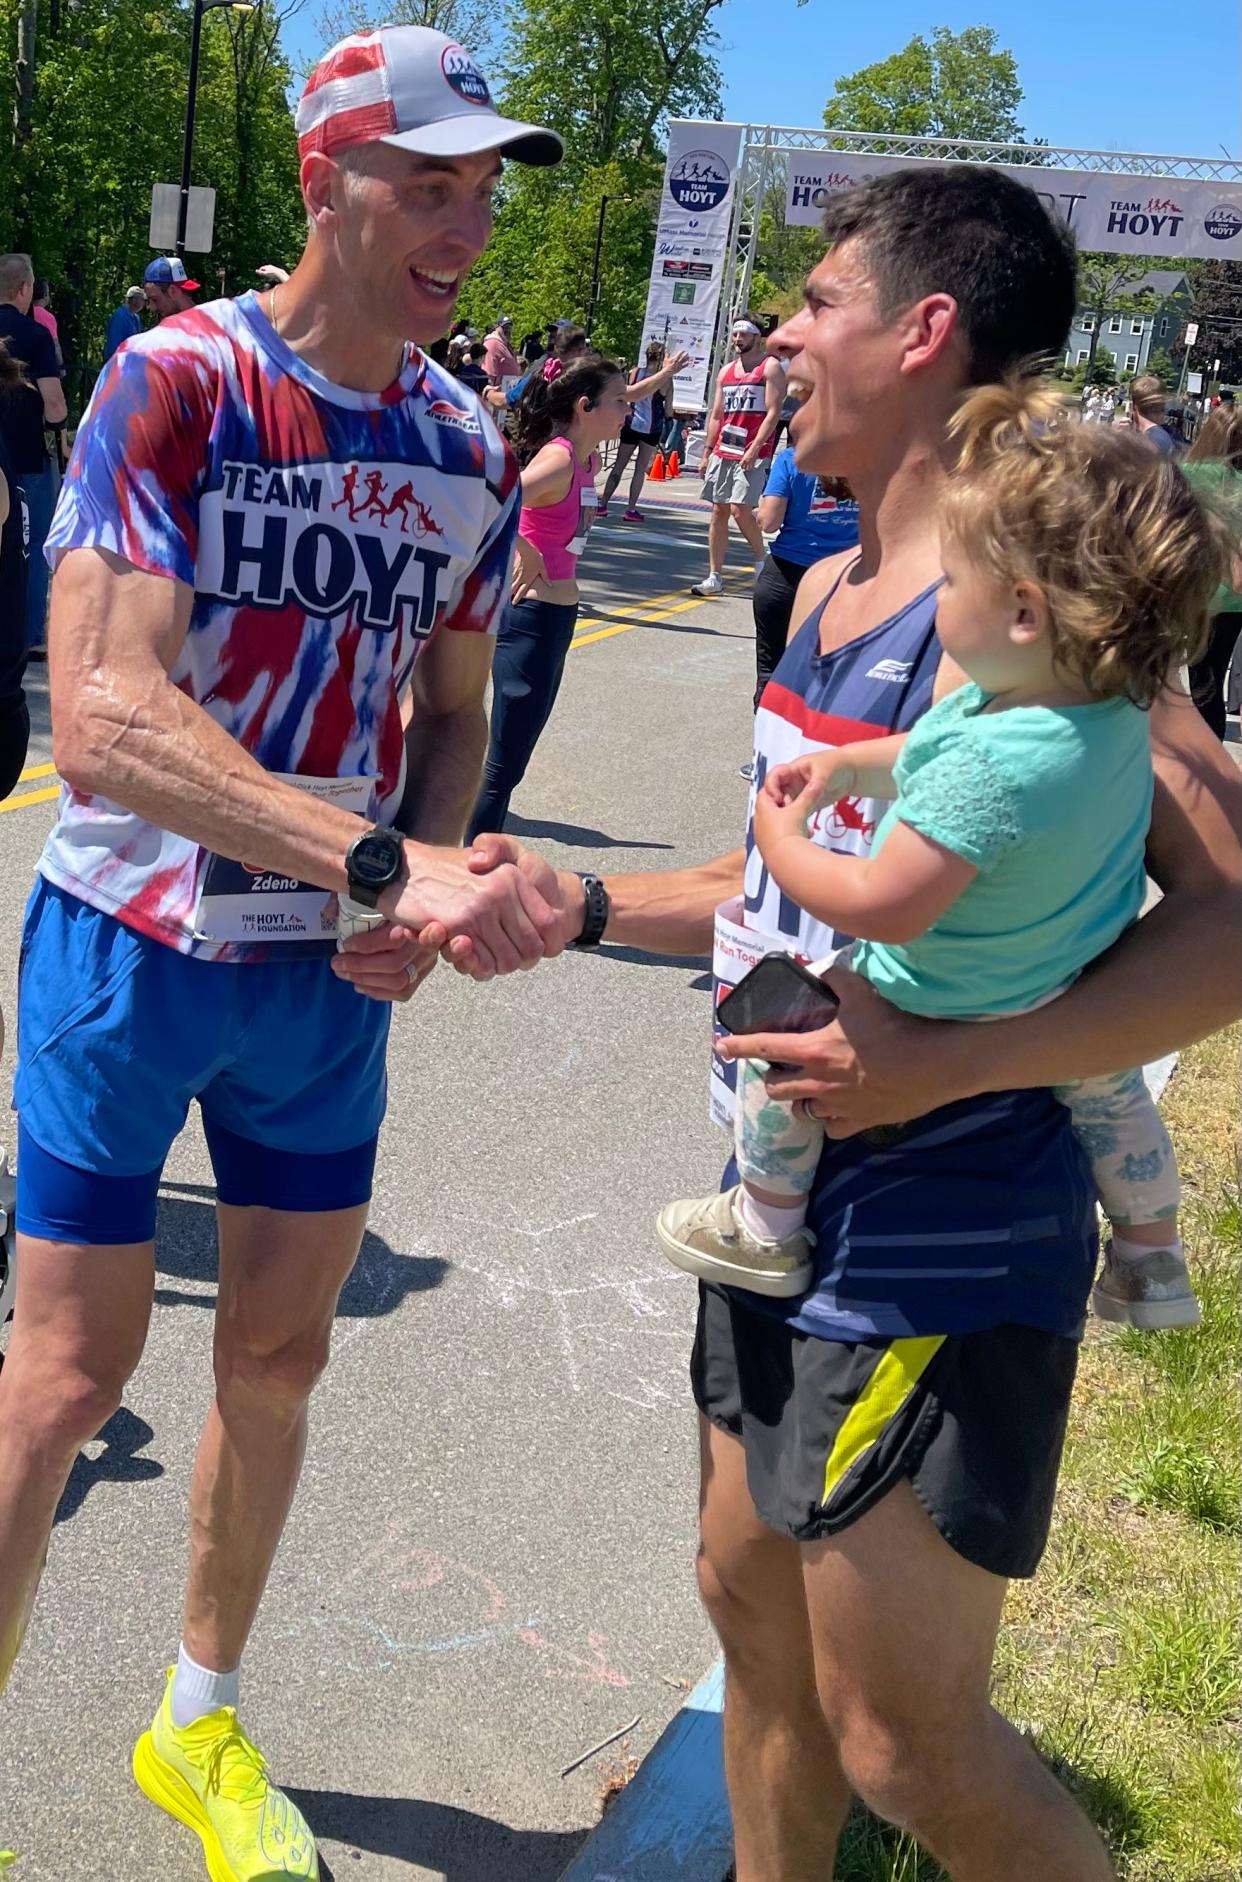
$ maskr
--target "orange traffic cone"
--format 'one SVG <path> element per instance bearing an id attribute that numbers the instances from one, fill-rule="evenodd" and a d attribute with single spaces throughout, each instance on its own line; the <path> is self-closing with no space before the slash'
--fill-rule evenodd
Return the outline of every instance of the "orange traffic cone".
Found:
<path id="1" fill-rule="evenodd" d="M 667 479 L 674 480 L 679 478 L 681 470 L 679 455 L 675 449 L 667 458 Z"/>
<path id="2" fill-rule="evenodd" d="M 666 477 L 665 459 L 662 452 L 658 452 L 652 464 L 649 474 L 650 481 L 664 481 Z"/>

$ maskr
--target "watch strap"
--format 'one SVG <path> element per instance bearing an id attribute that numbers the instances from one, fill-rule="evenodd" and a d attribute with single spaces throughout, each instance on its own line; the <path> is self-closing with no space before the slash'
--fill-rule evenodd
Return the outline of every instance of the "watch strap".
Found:
<path id="1" fill-rule="evenodd" d="M 584 891 L 584 917 L 582 929 L 571 945 L 580 949 L 595 947 L 602 941 L 610 914 L 610 898 L 604 882 L 598 876 L 578 872 Z"/>
<path id="2" fill-rule="evenodd" d="M 337 937 L 339 946 L 340 941 L 357 934 L 368 932 L 385 924 L 389 918 L 377 908 L 367 906 L 346 895 L 338 895 Z"/>

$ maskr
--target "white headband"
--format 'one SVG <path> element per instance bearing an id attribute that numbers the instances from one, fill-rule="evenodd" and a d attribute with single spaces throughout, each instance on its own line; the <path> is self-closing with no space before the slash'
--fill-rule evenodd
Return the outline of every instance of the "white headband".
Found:
<path id="1" fill-rule="evenodd" d="M 762 332 L 755 324 L 745 320 L 734 321 L 732 330 L 735 335 L 744 332 L 759 337 Z"/>

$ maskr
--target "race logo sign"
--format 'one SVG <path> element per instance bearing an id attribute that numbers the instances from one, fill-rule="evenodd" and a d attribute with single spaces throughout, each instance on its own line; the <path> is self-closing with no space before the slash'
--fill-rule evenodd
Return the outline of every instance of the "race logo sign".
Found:
<path id="1" fill-rule="evenodd" d="M 715 152 L 700 149 L 688 152 L 672 166 L 668 179 L 668 192 L 680 208 L 691 212 L 715 210 L 722 203 L 729 190 L 730 172 L 728 165 Z"/>

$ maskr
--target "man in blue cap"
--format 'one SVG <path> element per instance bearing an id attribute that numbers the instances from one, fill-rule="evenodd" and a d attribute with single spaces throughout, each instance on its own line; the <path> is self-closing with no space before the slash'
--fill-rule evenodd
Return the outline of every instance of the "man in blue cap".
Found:
<path id="1" fill-rule="evenodd" d="M 200 284 L 188 277 L 184 263 L 180 257 L 159 256 L 150 263 L 144 273 L 144 287 L 148 302 L 159 320 L 184 312 L 194 305 L 192 295 L 199 290 Z"/>

